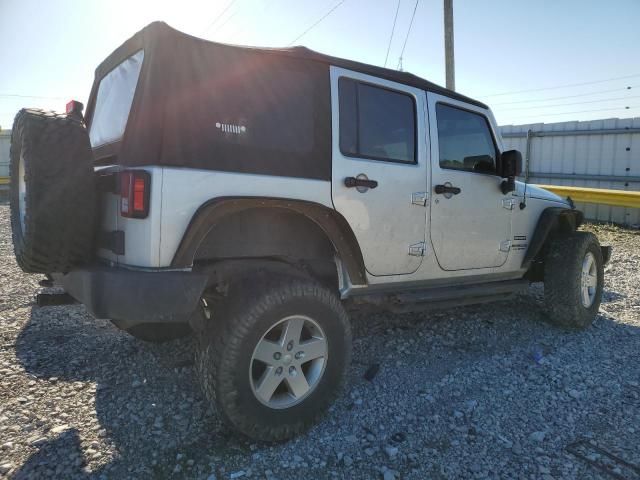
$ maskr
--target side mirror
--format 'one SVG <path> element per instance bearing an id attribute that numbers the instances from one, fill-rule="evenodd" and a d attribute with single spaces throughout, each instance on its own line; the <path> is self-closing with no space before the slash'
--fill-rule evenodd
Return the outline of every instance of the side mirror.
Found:
<path id="1" fill-rule="evenodd" d="M 522 170 L 522 156 L 520 152 L 516 150 L 510 150 L 502 153 L 500 160 L 500 176 L 506 179 L 501 184 L 501 190 L 504 195 L 515 190 L 515 177 L 520 175 Z"/>
<path id="2" fill-rule="evenodd" d="M 500 171 L 501 178 L 506 178 L 515 177 L 520 175 L 522 171 L 522 155 L 519 151 L 515 150 L 511 150 L 501 153 Z"/>

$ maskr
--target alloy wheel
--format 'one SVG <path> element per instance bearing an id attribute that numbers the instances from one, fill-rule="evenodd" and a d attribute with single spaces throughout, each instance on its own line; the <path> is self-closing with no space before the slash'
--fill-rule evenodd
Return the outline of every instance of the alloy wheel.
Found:
<path id="1" fill-rule="evenodd" d="M 264 334 L 256 346 L 252 355 L 249 374 L 252 391 L 259 401 L 270 408 L 278 409 L 287 408 L 299 403 L 311 393 L 320 382 L 327 362 L 328 350 L 327 338 L 319 324 L 311 318 L 301 315 L 293 315 L 280 320 Z"/>

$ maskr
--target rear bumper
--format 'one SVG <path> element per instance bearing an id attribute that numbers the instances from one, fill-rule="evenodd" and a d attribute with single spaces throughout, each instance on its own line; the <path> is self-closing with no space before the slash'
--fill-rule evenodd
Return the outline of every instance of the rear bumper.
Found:
<path id="1" fill-rule="evenodd" d="M 85 269 L 79 269 L 55 278 L 73 298 L 84 304 L 95 317 L 115 320 L 122 329 L 145 323 L 167 323 L 187 321 L 196 309 L 207 282 L 207 275 L 180 271 L 138 271 L 119 268 L 96 267 Z"/>

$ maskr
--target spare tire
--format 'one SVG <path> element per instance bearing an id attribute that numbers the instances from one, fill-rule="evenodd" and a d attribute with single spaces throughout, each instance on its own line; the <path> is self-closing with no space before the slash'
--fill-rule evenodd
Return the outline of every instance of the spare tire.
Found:
<path id="1" fill-rule="evenodd" d="M 11 137 L 10 160 L 10 197 L 12 236 L 17 263 L 26 273 L 64 273 L 79 265 L 87 263 L 92 258 L 94 238 L 95 191 L 92 150 L 86 128 L 80 120 L 66 115 L 34 109 L 22 109 L 15 118 Z"/>

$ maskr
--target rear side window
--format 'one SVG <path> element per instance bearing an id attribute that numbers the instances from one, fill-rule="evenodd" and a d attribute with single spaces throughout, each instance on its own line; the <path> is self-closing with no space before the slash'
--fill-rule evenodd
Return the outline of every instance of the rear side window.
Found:
<path id="1" fill-rule="evenodd" d="M 437 118 L 439 153 L 439 163 L 441 168 L 469 171 L 481 173 L 495 173 L 497 152 L 495 144 L 487 119 L 482 115 L 443 104 L 437 104 L 436 110 Z"/>
<path id="2" fill-rule="evenodd" d="M 407 163 L 415 163 L 416 155 L 416 126 L 415 103 L 413 97 L 407 94 L 340 77 L 339 83 L 340 149 L 344 155 L 371 159 Z"/>
<path id="3" fill-rule="evenodd" d="M 89 133 L 92 147 L 97 147 L 120 140 L 124 133 L 144 58 L 144 51 L 141 50 L 125 60 L 112 70 L 100 81 Z"/>

